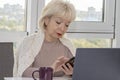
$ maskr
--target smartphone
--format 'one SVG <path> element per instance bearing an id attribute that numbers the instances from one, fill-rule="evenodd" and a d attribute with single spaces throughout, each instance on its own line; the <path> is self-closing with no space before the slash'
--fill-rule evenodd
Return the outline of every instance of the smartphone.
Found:
<path id="1" fill-rule="evenodd" d="M 65 64 L 68 68 L 67 63 L 69 63 L 73 68 L 74 66 L 74 61 L 75 57 L 73 57 L 69 59 Z"/>

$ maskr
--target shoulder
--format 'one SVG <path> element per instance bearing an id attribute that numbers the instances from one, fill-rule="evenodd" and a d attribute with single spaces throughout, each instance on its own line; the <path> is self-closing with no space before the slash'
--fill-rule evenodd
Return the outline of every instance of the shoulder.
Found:
<path id="1" fill-rule="evenodd" d="M 32 34 L 28 36 L 27 36 L 20 40 L 18 46 L 17 45 L 17 50 L 19 50 L 29 48 L 34 41 L 35 38 L 37 34 L 35 33 L 36 34 Z"/>
<path id="2" fill-rule="evenodd" d="M 37 33 L 33 33 L 35 34 L 32 34 L 24 38 L 21 42 L 17 49 L 17 53 L 19 54 L 19 52 L 21 56 L 22 56 L 31 49 L 34 44 L 35 46 L 35 44 L 38 40 L 36 42 L 36 39 L 39 34 Z"/>
<path id="3" fill-rule="evenodd" d="M 71 49 L 69 48 L 74 48 L 73 44 L 70 39 L 63 37 L 64 38 L 60 38 L 60 40 L 64 46 L 65 45 L 67 48 Z"/>
<path id="4" fill-rule="evenodd" d="M 24 41 L 34 39 L 36 37 L 37 33 L 33 33 L 35 34 L 31 34 L 24 38 Z"/>
<path id="5" fill-rule="evenodd" d="M 38 32 L 33 34 L 32 34 L 26 37 L 21 41 L 20 45 L 27 48 L 28 46 L 28 48 L 32 46 L 33 45 L 38 45 L 40 42 L 41 44 L 44 38 L 44 34 L 40 32 Z"/>
<path id="6" fill-rule="evenodd" d="M 39 31 L 36 33 L 31 34 L 24 38 L 24 41 L 30 41 L 36 39 L 44 38 L 44 32 L 40 31 Z"/>
<path id="7" fill-rule="evenodd" d="M 73 55 L 75 55 L 75 54 L 76 49 L 73 44 L 70 40 L 69 38 L 64 38 L 66 37 L 60 39 L 60 40 L 62 43 L 64 45 L 70 50 Z"/>
<path id="8" fill-rule="evenodd" d="M 37 38 L 40 38 L 41 34 L 39 33 L 34 33 L 29 35 L 23 39 L 23 42 L 27 42 L 28 43 L 33 41 Z"/>

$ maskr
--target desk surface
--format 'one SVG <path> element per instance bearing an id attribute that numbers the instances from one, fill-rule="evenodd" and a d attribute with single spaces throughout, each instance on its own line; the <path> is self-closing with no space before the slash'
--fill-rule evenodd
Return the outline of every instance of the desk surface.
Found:
<path id="1" fill-rule="evenodd" d="M 15 77 L 5 77 L 4 80 L 33 80 L 33 78 L 27 78 Z M 65 77 L 54 77 L 53 80 L 73 80 L 71 78 Z M 38 78 L 37 80 L 39 80 Z"/>

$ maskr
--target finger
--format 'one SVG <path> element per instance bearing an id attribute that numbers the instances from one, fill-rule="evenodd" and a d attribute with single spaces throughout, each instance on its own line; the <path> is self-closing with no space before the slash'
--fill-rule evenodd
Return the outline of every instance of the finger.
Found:
<path id="1" fill-rule="evenodd" d="M 62 66 L 61 70 L 66 74 L 66 72 L 63 66 Z"/>
<path id="2" fill-rule="evenodd" d="M 60 59 L 59 60 L 65 63 L 66 62 L 70 59 L 66 57 L 63 57 Z"/>
<path id="3" fill-rule="evenodd" d="M 68 63 L 66 65 L 68 66 L 69 70 L 73 71 L 73 67 Z"/>
<path id="4" fill-rule="evenodd" d="M 64 56 L 60 56 L 62 57 L 58 57 L 58 60 L 60 60 L 64 58 Z"/>
<path id="5" fill-rule="evenodd" d="M 61 70 L 67 75 L 72 75 L 73 73 L 73 67 L 69 64 L 66 65 L 70 68 L 65 68 L 64 64 L 63 66 L 62 64 L 62 69 Z"/>
<path id="6" fill-rule="evenodd" d="M 68 61 L 70 58 L 65 57 L 64 60 Z"/>
<path id="7" fill-rule="evenodd" d="M 53 63 L 57 66 L 59 66 L 63 64 L 64 63 L 58 60 L 55 61 L 57 62 Z"/>
<path id="8" fill-rule="evenodd" d="M 68 72 L 69 71 L 69 67 L 68 67 L 64 64 L 63 63 L 62 67 L 64 70 Z"/>
<path id="9" fill-rule="evenodd" d="M 61 70 L 67 75 L 70 75 L 72 73 L 68 71 L 70 70 L 68 70 L 67 72 L 64 66 L 63 65 Z"/>
<path id="10" fill-rule="evenodd" d="M 67 57 L 65 60 L 64 58 L 64 63 L 66 63 L 69 59 Z"/>
<path id="11" fill-rule="evenodd" d="M 69 59 L 63 56 L 62 56 L 57 59 L 63 63 L 67 62 Z"/>

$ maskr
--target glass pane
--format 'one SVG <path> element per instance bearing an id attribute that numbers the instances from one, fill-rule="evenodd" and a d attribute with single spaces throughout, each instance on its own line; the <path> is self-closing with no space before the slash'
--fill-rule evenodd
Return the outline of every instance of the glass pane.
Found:
<path id="1" fill-rule="evenodd" d="M 76 48 L 79 48 L 77 47 L 82 48 L 111 48 L 111 40 L 109 39 L 71 39 L 71 40 Z"/>
<path id="2" fill-rule="evenodd" d="M 75 6 L 76 10 L 77 14 L 76 12 L 77 18 L 76 16 L 76 21 L 101 21 L 102 23 L 103 19 L 103 15 L 104 17 L 103 12 L 103 0 L 66 0 L 69 1 Z M 45 4 L 46 4 L 51 0 L 45 0 Z"/>
<path id="3" fill-rule="evenodd" d="M 25 31 L 25 0 L 0 0 L 0 31 Z"/>
<path id="4" fill-rule="evenodd" d="M 102 20 L 103 16 L 102 13 L 103 13 L 102 9 L 103 11 L 103 0 L 68 0 L 72 3 L 73 3 L 77 11 L 77 16 L 76 20 L 79 21 L 102 21 L 103 19 Z"/>

